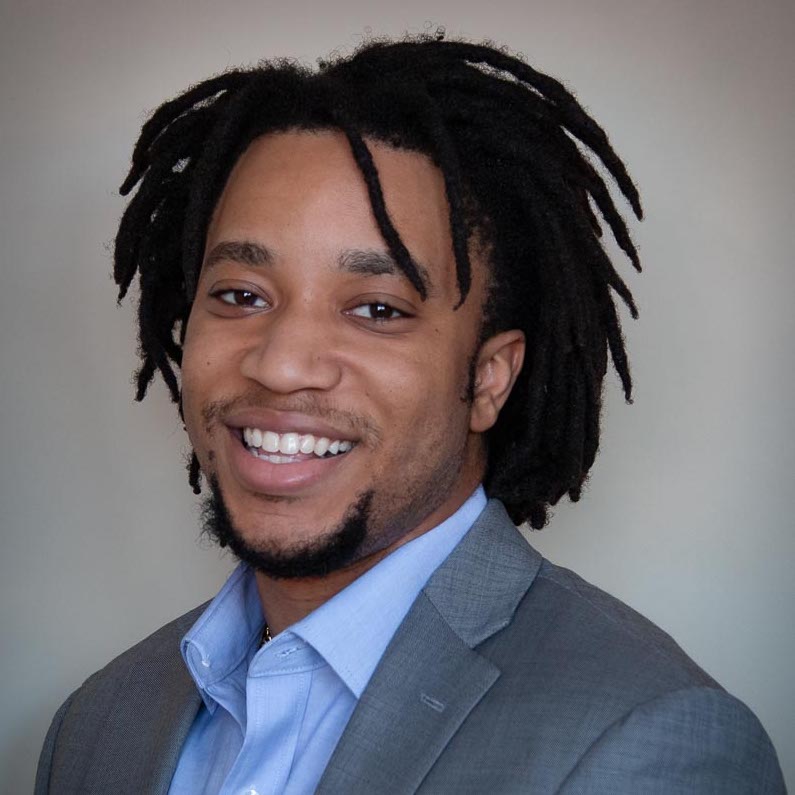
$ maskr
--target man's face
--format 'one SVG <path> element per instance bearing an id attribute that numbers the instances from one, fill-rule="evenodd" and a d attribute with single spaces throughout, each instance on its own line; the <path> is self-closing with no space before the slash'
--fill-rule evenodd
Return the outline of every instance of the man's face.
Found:
<path id="1" fill-rule="evenodd" d="M 339 544 L 341 535 L 356 536 L 339 565 L 375 555 L 420 534 L 453 513 L 480 481 L 484 464 L 481 435 L 472 431 L 472 404 L 466 399 L 478 338 L 485 279 L 484 265 L 475 256 L 472 291 L 461 309 L 452 310 L 459 299 L 442 175 L 426 157 L 370 141 L 390 217 L 414 259 L 424 268 L 429 290 L 425 302 L 394 264 L 373 216 L 367 190 L 345 138 L 338 132 L 273 133 L 254 142 L 239 160 L 216 207 L 207 235 L 204 263 L 187 330 L 182 368 L 184 417 L 204 474 L 215 482 L 238 541 L 264 557 L 285 563 L 322 554 Z"/>

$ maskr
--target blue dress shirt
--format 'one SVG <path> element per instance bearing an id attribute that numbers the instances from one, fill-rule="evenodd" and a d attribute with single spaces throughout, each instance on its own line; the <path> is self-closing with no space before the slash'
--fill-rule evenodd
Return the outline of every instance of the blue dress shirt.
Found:
<path id="1" fill-rule="evenodd" d="M 430 531 L 397 549 L 327 602 L 259 648 L 264 621 L 253 572 L 241 563 L 181 643 L 184 660 L 204 701 L 187 737 L 169 791 L 170 795 L 300 795 L 313 793 L 358 701 L 392 637 L 427 580 L 461 540 L 486 505 L 485 491 L 480 486 L 454 515 Z"/>

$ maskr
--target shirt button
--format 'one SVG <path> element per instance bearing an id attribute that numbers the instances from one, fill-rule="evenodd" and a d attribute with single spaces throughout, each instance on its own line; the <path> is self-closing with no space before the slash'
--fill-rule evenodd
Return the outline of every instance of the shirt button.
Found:
<path id="1" fill-rule="evenodd" d="M 259 794 L 255 789 L 251 788 L 246 791 L 244 795 L 259 795 Z"/>

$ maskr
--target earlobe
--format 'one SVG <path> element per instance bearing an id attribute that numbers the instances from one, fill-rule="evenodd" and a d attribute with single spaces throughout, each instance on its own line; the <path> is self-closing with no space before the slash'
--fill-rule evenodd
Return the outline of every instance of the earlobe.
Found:
<path id="1" fill-rule="evenodd" d="M 518 328 L 497 334 L 490 338 L 482 345 L 479 353 L 470 418 L 470 432 L 482 433 L 488 430 L 496 423 L 499 413 L 509 396 L 523 365 L 525 350 L 525 336 Z"/>

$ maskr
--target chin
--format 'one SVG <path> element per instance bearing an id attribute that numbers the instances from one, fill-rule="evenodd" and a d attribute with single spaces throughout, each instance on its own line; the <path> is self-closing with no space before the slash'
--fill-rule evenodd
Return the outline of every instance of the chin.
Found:
<path id="1" fill-rule="evenodd" d="M 323 577 L 334 571 L 344 568 L 367 554 L 366 548 L 370 532 L 373 492 L 368 491 L 358 495 L 337 524 L 320 532 L 307 532 L 307 540 L 289 545 L 272 540 L 257 540 L 258 533 L 238 526 L 232 516 L 216 477 L 209 478 L 210 494 L 205 498 L 202 511 L 203 531 L 222 547 L 228 548 L 237 558 L 257 571 L 274 578 L 300 578 Z M 284 502 L 295 502 L 293 497 L 267 497 L 267 501 Z"/>

